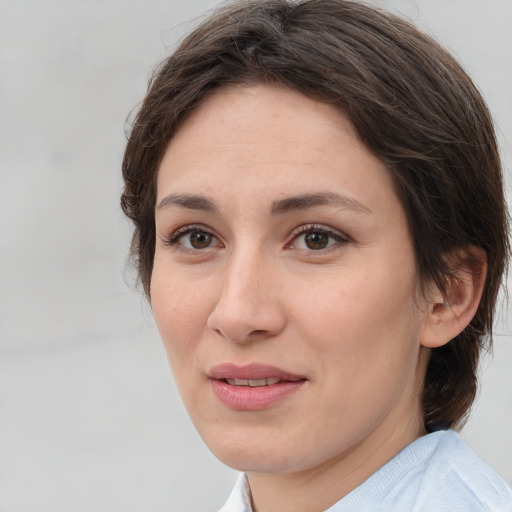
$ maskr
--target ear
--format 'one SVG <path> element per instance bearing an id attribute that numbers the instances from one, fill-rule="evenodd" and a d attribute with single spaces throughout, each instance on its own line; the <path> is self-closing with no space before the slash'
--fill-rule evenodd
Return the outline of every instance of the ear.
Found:
<path id="1" fill-rule="evenodd" d="M 476 313 L 483 293 L 487 270 L 487 259 L 484 249 L 473 246 L 458 250 L 448 257 L 448 261 L 454 270 L 452 276 L 448 278 L 444 294 L 436 287 L 427 294 L 427 312 L 420 339 L 422 345 L 429 348 L 435 348 L 444 345 L 458 335 L 469 324 Z"/>

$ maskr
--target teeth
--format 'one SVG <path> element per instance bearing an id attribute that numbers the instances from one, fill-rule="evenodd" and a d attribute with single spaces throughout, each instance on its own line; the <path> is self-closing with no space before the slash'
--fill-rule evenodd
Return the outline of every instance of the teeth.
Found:
<path id="1" fill-rule="evenodd" d="M 248 382 L 250 387 L 258 387 L 267 385 L 266 379 L 249 379 L 249 381 Z"/>
<path id="2" fill-rule="evenodd" d="M 259 387 L 268 385 L 272 385 L 280 382 L 280 379 L 276 378 L 251 379 L 241 379 L 236 378 L 232 379 L 226 379 L 227 383 L 231 385 L 237 386 L 252 387 Z"/>

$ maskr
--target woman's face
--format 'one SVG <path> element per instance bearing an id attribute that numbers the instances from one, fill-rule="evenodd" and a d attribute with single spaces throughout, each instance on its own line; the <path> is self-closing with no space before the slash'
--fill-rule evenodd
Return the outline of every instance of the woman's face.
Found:
<path id="1" fill-rule="evenodd" d="M 416 292 L 415 260 L 405 216 L 385 167 L 359 141 L 350 123 L 335 109 L 282 87 L 256 86 L 221 89 L 196 109 L 172 139 L 159 170 L 157 207 L 155 211 L 157 236 L 151 290 L 152 308 L 183 400 L 194 423 L 211 450 L 226 464 L 245 471 L 281 473 L 317 468 L 349 458 L 356 464 L 381 452 L 392 442 L 402 447 L 421 433 L 421 383 L 425 367 L 421 339 L 427 307 Z"/>

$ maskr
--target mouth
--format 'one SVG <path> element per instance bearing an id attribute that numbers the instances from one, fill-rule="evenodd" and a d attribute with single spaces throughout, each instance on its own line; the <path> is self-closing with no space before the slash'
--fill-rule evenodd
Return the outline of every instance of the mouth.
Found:
<path id="1" fill-rule="evenodd" d="M 307 381 L 305 376 L 292 374 L 278 368 L 266 365 L 254 364 L 243 366 L 239 366 L 231 364 L 223 364 L 214 367 L 208 374 L 215 396 L 225 405 L 231 409 L 240 410 L 259 410 L 271 407 L 288 398 L 301 388 Z"/>
<path id="2" fill-rule="evenodd" d="M 303 380 L 307 380 L 305 376 L 294 374 L 273 366 L 261 364 L 252 364 L 240 366 L 229 363 L 225 363 L 214 366 L 208 373 L 209 379 L 224 381 L 233 386 L 254 387 L 271 386 L 283 382 L 295 382 Z"/>

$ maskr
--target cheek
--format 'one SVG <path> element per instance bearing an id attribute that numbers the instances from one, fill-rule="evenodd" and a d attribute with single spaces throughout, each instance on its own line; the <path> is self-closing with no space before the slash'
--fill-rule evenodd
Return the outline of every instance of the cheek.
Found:
<path id="1" fill-rule="evenodd" d="M 402 272 L 402 281 L 397 281 L 384 273 L 354 273 L 344 279 L 332 280 L 329 286 L 325 285 L 323 294 L 302 294 L 303 299 L 297 308 L 308 313 L 299 318 L 297 328 L 300 336 L 308 340 L 310 351 L 308 360 L 315 361 L 315 382 L 321 389 L 319 396 L 323 397 L 315 406 L 318 418 L 325 420 L 325 425 L 318 431 L 335 436 L 337 430 L 344 432 L 347 439 L 369 430 L 379 423 L 400 399 L 403 394 L 416 396 L 413 387 L 416 377 L 419 348 L 418 335 L 421 318 L 411 291 L 411 280 Z M 338 422 L 333 421 L 334 417 L 340 418 Z"/>
<path id="2" fill-rule="evenodd" d="M 312 290 L 296 290 L 294 296 L 298 298 L 296 304 L 296 312 L 302 311 L 302 315 L 294 314 L 300 323 L 299 330 L 309 333 L 308 338 L 315 344 L 316 350 L 323 358 L 328 358 L 329 362 L 338 362 L 355 374 L 361 366 L 366 367 L 371 363 L 383 365 L 391 358 L 409 357 L 414 344 L 420 322 L 420 317 L 412 291 L 412 273 L 390 265 L 376 268 L 366 267 L 364 272 L 356 270 L 341 272 L 329 279 L 315 284 L 319 287 L 312 294 Z M 400 279 L 396 279 L 399 272 Z"/>
<path id="3" fill-rule="evenodd" d="M 172 368 L 188 366 L 191 362 L 193 352 L 198 343 L 206 325 L 209 312 L 207 293 L 204 287 L 196 286 L 180 281 L 179 276 L 170 269 L 163 272 L 155 264 L 151 284 L 151 303 L 154 317 Z"/>

